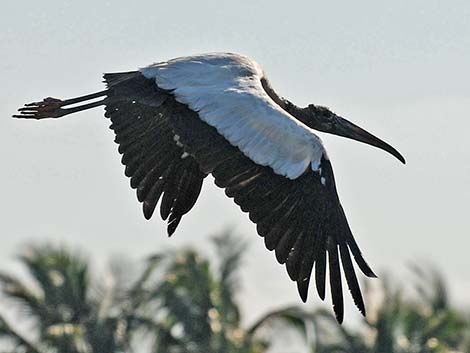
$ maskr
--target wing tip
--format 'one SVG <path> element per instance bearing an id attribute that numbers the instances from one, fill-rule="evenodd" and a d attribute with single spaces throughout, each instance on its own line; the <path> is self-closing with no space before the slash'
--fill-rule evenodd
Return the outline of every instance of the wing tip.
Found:
<path id="1" fill-rule="evenodd" d="M 326 296 L 326 292 L 323 286 L 322 288 L 321 288 L 317 286 L 317 293 L 319 297 L 322 301 L 324 301 Z"/>
<path id="2" fill-rule="evenodd" d="M 150 220 L 154 212 L 155 208 L 156 207 L 145 200 L 142 204 L 144 218 L 147 220 Z"/>
<path id="3" fill-rule="evenodd" d="M 344 318 L 344 312 L 343 308 L 336 308 L 335 306 L 333 307 L 334 311 L 336 320 L 340 326 L 343 322 Z"/>
<path id="4" fill-rule="evenodd" d="M 355 305 L 364 318 L 366 315 L 366 310 L 364 302 L 362 298 L 362 296 L 360 292 L 359 291 L 359 296 L 357 299 L 353 294 L 353 300 Z"/>
<path id="5" fill-rule="evenodd" d="M 378 277 L 367 263 L 361 256 L 361 258 L 358 262 L 358 259 L 355 257 L 357 263 L 364 275 L 370 278 L 378 278 Z"/>
<path id="6" fill-rule="evenodd" d="M 303 303 L 306 303 L 308 298 L 309 280 L 309 278 L 304 278 L 306 279 L 301 279 L 297 281 L 297 287 L 299 295 Z"/>
<path id="7" fill-rule="evenodd" d="M 183 216 L 179 215 L 174 216 L 174 214 L 171 214 L 170 219 L 168 222 L 167 229 L 168 238 L 169 237 L 171 237 L 175 232 L 179 224 L 182 217 Z"/>

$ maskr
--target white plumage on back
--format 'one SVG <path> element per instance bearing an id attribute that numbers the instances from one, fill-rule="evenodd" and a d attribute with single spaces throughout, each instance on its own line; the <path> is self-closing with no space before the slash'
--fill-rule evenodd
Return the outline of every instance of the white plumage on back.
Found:
<path id="1" fill-rule="evenodd" d="M 146 78 L 153 79 L 160 88 L 172 91 L 176 100 L 197 112 L 202 120 L 214 127 L 233 145 L 237 147 L 254 162 L 260 165 L 271 167 L 275 173 L 293 179 L 299 177 L 310 164 L 313 170 L 317 170 L 322 156 L 325 152 L 320 140 L 311 129 L 291 116 L 273 101 L 262 87 L 261 79 L 264 75 L 260 66 L 254 61 L 243 55 L 222 53 L 199 56 L 191 56 L 154 64 L 140 70 Z"/>

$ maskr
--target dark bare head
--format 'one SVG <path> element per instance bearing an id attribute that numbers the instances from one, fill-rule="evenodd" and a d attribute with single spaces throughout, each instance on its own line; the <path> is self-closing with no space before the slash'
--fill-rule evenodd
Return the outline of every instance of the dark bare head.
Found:
<path id="1" fill-rule="evenodd" d="M 356 125 L 345 119 L 337 115 L 326 107 L 310 104 L 306 108 L 300 109 L 301 119 L 302 122 L 313 129 L 324 132 L 348 138 L 371 145 L 386 151 L 394 156 L 403 163 L 405 163 L 405 159 L 395 148 Z"/>

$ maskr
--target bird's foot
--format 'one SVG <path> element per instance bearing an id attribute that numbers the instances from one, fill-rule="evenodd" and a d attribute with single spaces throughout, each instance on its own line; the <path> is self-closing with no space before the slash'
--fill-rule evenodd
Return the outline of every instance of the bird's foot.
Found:
<path id="1" fill-rule="evenodd" d="M 60 99 L 49 97 L 42 100 L 44 101 L 30 103 L 23 105 L 25 106 L 17 110 L 21 113 L 13 116 L 15 118 L 38 119 L 51 118 L 57 118 L 63 115 L 64 111 L 60 108 L 64 105 L 64 101 Z"/>

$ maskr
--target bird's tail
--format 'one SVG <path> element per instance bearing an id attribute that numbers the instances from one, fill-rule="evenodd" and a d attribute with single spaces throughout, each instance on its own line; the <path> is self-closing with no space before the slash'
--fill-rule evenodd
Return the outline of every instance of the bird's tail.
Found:
<path id="1" fill-rule="evenodd" d="M 103 76 L 104 81 L 106 84 L 108 88 L 112 88 L 122 83 L 130 80 L 134 78 L 139 75 L 139 71 L 131 71 L 127 72 L 107 73 L 106 72 Z"/>

